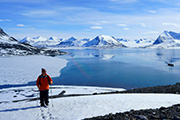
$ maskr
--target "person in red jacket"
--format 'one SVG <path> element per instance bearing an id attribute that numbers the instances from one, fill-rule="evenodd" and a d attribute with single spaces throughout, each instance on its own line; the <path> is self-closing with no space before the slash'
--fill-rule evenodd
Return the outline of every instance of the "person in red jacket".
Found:
<path id="1" fill-rule="evenodd" d="M 49 90 L 49 84 L 50 86 L 53 82 L 50 76 L 48 75 L 47 74 L 45 69 L 43 67 L 42 69 L 42 73 L 37 79 L 36 84 L 39 89 L 40 93 L 40 100 L 41 106 L 46 106 L 44 105 L 48 106 L 49 102 L 49 94 L 48 96 Z"/>

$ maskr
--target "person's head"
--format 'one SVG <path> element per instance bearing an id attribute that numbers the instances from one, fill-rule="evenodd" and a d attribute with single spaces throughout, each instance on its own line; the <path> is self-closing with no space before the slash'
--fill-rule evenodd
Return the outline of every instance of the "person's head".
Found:
<path id="1" fill-rule="evenodd" d="M 46 75 L 46 71 L 43 67 L 42 69 L 42 75 L 45 76 Z"/>

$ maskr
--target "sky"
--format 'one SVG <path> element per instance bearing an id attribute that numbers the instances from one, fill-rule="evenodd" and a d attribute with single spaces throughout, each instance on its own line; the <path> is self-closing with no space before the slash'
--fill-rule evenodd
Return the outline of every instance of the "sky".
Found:
<path id="1" fill-rule="evenodd" d="M 42 36 L 47 38 L 48 37 L 55 36 L 59 38 L 68 38 L 73 36 L 79 39 L 82 38 L 94 38 L 98 35 L 109 35 L 113 36 L 117 38 L 138 39 L 143 38 L 149 38 L 156 39 L 164 30 L 177 32 L 180 33 L 180 0 L 0 0 L 0 27 L 6 32 L 10 35 L 18 39 L 21 39 L 27 36 L 32 37 Z"/>

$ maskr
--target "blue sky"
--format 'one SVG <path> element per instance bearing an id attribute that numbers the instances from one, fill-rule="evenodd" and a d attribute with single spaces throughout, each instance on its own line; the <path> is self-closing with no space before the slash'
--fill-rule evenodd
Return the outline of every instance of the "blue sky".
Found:
<path id="1" fill-rule="evenodd" d="M 60 38 L 67 38 L 73 36 L 77 38 L 93 38 L 97 36 L 102 34 L 111 35 L 115 37 L 121 37 L 130 39 L 149 38 L 157 38 L 157 36 L 165 30 L 180 32 L 180 0 L 115 0 L 0 0 L 0 27 L 4 29 L 8 33 L 13 36 L 19 39 L 28 36 L 30 37 L 41 36 L 45 37 L 56 36 Z"/>

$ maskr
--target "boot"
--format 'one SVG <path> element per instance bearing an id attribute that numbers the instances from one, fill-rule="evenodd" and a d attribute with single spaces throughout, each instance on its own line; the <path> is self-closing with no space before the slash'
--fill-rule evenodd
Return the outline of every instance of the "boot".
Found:
<path id="1" fill-rule="evenodd" d="M 41 103 L 41 107 L 45 107 L 44 103 Z"/>

